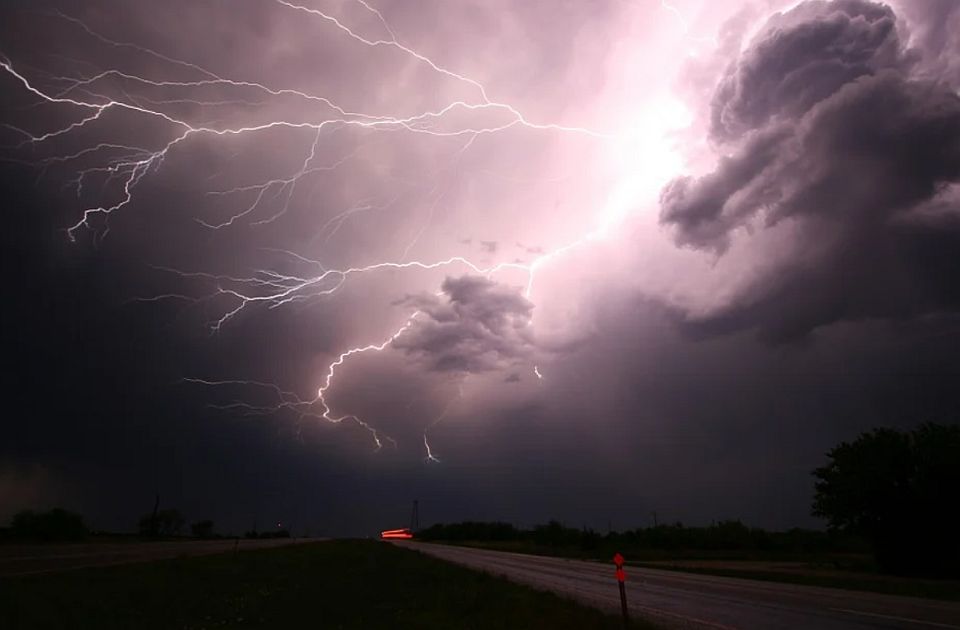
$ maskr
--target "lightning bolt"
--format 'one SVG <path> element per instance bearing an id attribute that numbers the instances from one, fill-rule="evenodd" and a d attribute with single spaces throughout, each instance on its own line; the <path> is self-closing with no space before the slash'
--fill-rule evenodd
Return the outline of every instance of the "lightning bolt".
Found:
<path id="1" fill-rule="evenodd" d="M 676 6 L 665 0 L 660 0 L 660 5 L 662 9 L 673 14 L 681 25 L 684 33 L 687 38 L 693 41 L 715 45 L 717 42 L 715 37 L 699 36 L 691 35 L 691 20 Z"/>
<path id="2" fill-rule="evenodd" d="M 427 436 L 429 431 L 445 420 L 453 406 L 462 398 L 464 380 L 460 381 L 457 395 L 449 400 L 439 415 L 424 428 L 422 435 L 425 452 L 424 461 L 428 463 L 435 463 L 439 464 L 440 460 L 435 456 Z"/>
<path id="3" fill-rule="evenodd" d="M 716 45 L 717 42 L 715 37 L 701 36 L 691 34 L 692 21 L 679 7 L 667 0 L 651 0 L 658 2 L 658 6 L 664 11 L 672 15 L 680 26 L 686 39 L 696 42 Z M 629 3 L 639 3 L 641 0 L 623 0 Z"/>
<path id="4" fill-rule="evenodd" d="M 222 76 L 192 62 L 174 58 L 140 45 L 104 37 L 76 17 L 54 13 L 103 44 L 140 53 L 194 75 L 187 80 L 161 80 L 108 68 L 85 76 L 51 76 L 43 88 L 4 55 L 0 54 L 0 69 L 40 102 L 76 111 L 74 120 L 55 129 L 34 132 L 9 125 L 5 126 L 23 138 L 14 148 L 34 150 L 98 124 L 113 112 L 123 112 L 168 126 L 169 138 L 153 148 L 118 142 L 103 142 L 72 153 L 40 159 L 40 166 L 67 165 L 89 159 L 100 160 L 96 165 L 79 168 L 70 182 L 80 200 L 98 177 L 103 191 L 113 190 L 112 198 L 82 209 L 78 220 L 64 229 L 68 238 L 74 242 L 83 230 L 91 232 L 94 246 L 109 235 L 109 217 L 135 203 L 137 187 L 180 147 L 196 137 L 221 138 L 254 135 L 281 129 L 310 132 L 310 139 L 298 169 L 287 176 L 206 193 L 217 198 L 249 197 L 240 209 L 221 219 L 196 218 L 197 223 L 213 231 L 243 224 L 254 228 L 272 223 L 283 217 L 299 184 L 312 174 L 336 170 L 354 157 L 352 153 L 332 162 L 318 162 L 318 149 L 326 134 L 342 129 L 400 132 L 443 138 L 466 138 L 457 155 L 467 152 L 478 137 L 520 129 L 537 132 L 578 134 L 601 142 L 620 138 L 620 132 L 532 121 L 515 106 L 492 98 L 483 84 L 444 65 L 401 42 L 381 12 L 364 0 L 354 0 L 378 21 L 387 36 L 380 38 L 365 37 L 325 11 L 286 0 L 273 0 L 279 8 L 320 20 L 351 42 L 364 47 L 390 49 L 417 62 L 444 79 L 459 83 L 475 93 L 475 100 L 453 100 L 436 109 L 400 116 L 379 112 L 352 111 L 317 93 Z M 422 231 L 407 246 L 399 261 L 380 261 L 361 266 L 331 268 L 293 251 L 275 250 L 318 271 L 301 275 L 258 268 L 245 277 L 158 267 L 161 271 L 206 283 L 210 288 L 200 296 L 173 293 L 134 298 L 146 302 L 173 300 L 196 304 L 222 298 L 234 301 L 209 326 L 214 334 L 245 310 L 260 305 L 272 309 L 329 296 L 341 288 L 351 277 L 386 270 L 429 270 L 458 267 L 487 277 L 507 269 L 526 273 L 525 297 L 532 298 L 537 271 L 570 251 L 607 234 L 613 222 L 606 221 L 571 242 L 538 255 L 529 263 L 516 262 L 482 266 L 460 255 L 433 261 L 405 260 Z M 386 442 L 397 443 L 355 414 L 333 412 L 327 398 L 339 368 L 356 355 L 382 352 L 409 329 L 420 314 L 418 310 L 379 342 L 348 348 L 330 363 L 315 396 L 305 399 L 270 382 L 184 378 L 186 383 L 207 387 L 242 387 L 262 390 L 273 400 L 257 405 L 237 399 L 215 407 L 253 415 L 290 410 L 300 419 L 314 419 L 336 424 L 349 420 L 370 433 L 378 450 Z M 243 99 L 149 98 L 131 96 L 126 89 L 253 91 L 265 98 L 295 98 L 310 108 L 303 119 L 274 119 L 247 125 L 200 123 L 173 112 L 177 103 L 211 107 L 250 102 Z M 372 199 L 360 201 L 332 217 L 320 229 L 316 237 L 332 238 L 346 221 L 358 213 L 387 207 L 397 199 L 381 204 Z M 426 433 L 445 418 L 459 395 L 422 432 L 427 461 L 437 462 Z M 475 115 L 471 122 L 455 124 L 456 114 Z M 684 19 L 678 9 L 662 0 L 660 5 Z M 274 200 L 278 207 L 264 215 L 263 210 Z M 533 366 L 534 375 L 543 379 L 538 366 Z"/>

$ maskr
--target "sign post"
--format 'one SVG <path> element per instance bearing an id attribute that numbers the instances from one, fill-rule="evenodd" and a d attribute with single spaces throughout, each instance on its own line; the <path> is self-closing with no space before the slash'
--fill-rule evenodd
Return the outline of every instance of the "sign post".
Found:
<path id="1" fill-rule="evenodd" d="M 626 575 L 623 569 L 624 558 L 618 551 L 613 558 L 616 568 L 616 577 L 618 582 L 620 598 L 624 627 L 628 627 L 629 623 L 629 619 L 626 599 L 625 582 Z"/>

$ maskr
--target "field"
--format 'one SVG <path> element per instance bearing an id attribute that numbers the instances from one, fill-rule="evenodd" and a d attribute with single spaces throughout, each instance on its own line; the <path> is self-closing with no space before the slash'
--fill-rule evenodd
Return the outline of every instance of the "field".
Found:
<path id="1" fill-rule="evenodd" d="M 319 628 L 622 628 L 620 620 L 573 602 L 384 543 L 372 541 L 331 541 L 316 544 L 80 570 L 36 576 L 0 579 L 0 627 L 9 630 L 24 628 L 176 628 L 180 629 L 312 627 Z"/>

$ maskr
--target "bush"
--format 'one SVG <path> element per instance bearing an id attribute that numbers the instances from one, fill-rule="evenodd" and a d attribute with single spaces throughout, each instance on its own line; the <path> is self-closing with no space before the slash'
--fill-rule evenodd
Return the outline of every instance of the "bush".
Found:
<path id="1" fill-rule="evenodd" d="M 47 541 L 74 541 L 84 539 L 88 532 L 81 515 L 58 508 L 45 512 L 21 511 L 13 517 L 10 529 L 10 533 L 13 538 Z"/>

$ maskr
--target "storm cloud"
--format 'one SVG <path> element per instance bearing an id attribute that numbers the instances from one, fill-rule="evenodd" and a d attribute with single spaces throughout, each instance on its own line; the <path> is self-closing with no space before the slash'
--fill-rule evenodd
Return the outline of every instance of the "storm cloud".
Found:
<path id="1" fill-rule="evenodd" d="M 712 136 L 724 154 L 711 174 L 674 179 L 662 192 L 661 222 L 674 228 L 678 244 L 724 253 L 735 231 L 766 231 L 786 221 L 795 224 L 799 240 L 785 270 L 752 283 L 733 303 L 694 323 L 707 329 L 728 330 L 755 326 L 774 339 L 801 336 L 818 326 L 846 320 L 920 317 L 955 311 L 960 304 L 960 294 L 949 273 L 960 265 L 960 206 L 956 206 L 956 187 L 960 180 L 960 98 L 946 78 L 913 77 L 916 55 L 901 42 L 891 8 L 857 0 L 838 2 L 808 2 L 770 20 L 723 76 L 712 99 Z M 746 243 L 755 237 L 742 233 Z"/>
<path id="2" fill-rule="evenodd" d="M 393 342 L 393 346 L 416 358 L 431 371 L 476 373 L 505 368 L 521 360 L 529 360 L 535 348 L 529 326 L 533 304 L 522 296 L 519 288 L 503 286 L 479 275 L 444 279 L 439 296 L 425 295 L 407 298 L 403 303 L 416 307 L 418 316 L 414 316 L 407 330 Z"/>
<path id="3" fill-rule="evenodd" d="M 598 529 L 644 526 L 655 509 L 662 522 L 736 518 L 763 527 L 812 526 L 810 472 L 832 445 L 878 425 L 899 427 L 954 419 L 960 400 L 955 342 L 960 331 L 959 4 L 950 0 L 575 2 L 394 0 L 290 3 L 260 0 L 40 1 L 4 3 L 0 21 L 0 191 L 4 199 L 4 411 L 0 426 L 0 518 L 25 507 L 62 506 L 82 511 L 96 528 L 129 530 L 155 500 L 235 534 L 257 523 L 282 521 L 317 534 L 365 535 L 404 523 L 417 497 L 423 523 L 464 519 L 507 520 L 527 526 L 553 518 Z"/>

